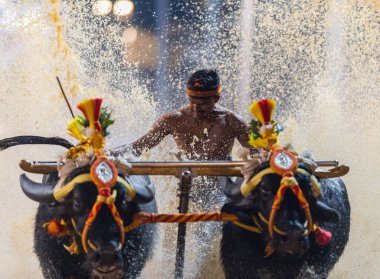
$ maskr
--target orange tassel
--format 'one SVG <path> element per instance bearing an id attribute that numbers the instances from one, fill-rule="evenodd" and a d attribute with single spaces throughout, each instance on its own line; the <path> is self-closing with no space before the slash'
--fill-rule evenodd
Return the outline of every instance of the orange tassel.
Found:
<path id="1" fill-rule="evenodd" d="M 62 236 L 67 235 L 67 233 L 68 231 L 66 222 L 63 220 L 51 219 L 49 222 L 44 224 L 43 227 L 47 229 L 48 234 L 52 235 L 53 236 Z"/>

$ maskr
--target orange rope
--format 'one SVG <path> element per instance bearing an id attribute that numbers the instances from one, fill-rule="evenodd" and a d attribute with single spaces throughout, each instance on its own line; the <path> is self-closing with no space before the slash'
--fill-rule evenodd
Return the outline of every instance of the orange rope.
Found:
<path id="1" fill-rule="evenodd" d="M 299 202 L 301 207 L 304 209 L 305 213 L 308 223 L 308 230 L 309 234 L 312 231 L 313 223 L 308 203 L 301 189 L 298 184 L 297 180 L 292 176 L 284 176 L 281 181 L 281 184 L 275 196 L 270 215 L 268 223 L 268 228 L 270 236 L 273 238 L 274 224 L 275 218 L 278 210 L 283 200 L 286 189 L 290 189 L 297 198 Z"/>
<path id="2" fill-rule="evenodd" d="M 88 232 L 90 228 L 101 208 L 103 204 L 108 205 L 111 213 L 119 229 L 121 239 L 121 243 L 124 244 L 125 238 L 124 228 L 124 224 L 116 207 L 114 203 L 114 197 L 111 196 L 110 192 L 110 188 L 102 188 L 99 192 L 97 199 L 91 210 L 85 223 L 85 226 L 82 233 L 82 245 L 85 253 L 88 253 L 87 242 L 87 238 Z"/>
<path id="3" fill-rule="evenodd" d="M 238 221 L 237 215 L 220 212 L 191 213 L 177 214 L 156 214 L 143 212 L 139 212 L 134 215 L 134 219 L 132 223 L 124 228 L 125 233 L 126 233 L 136 228 L 141 225 L 151 223 L 177 223 L 196 222 L 200 222 L 219 221 L 217 222 L 225 221 L 229 221 L 233 222 Z"/>

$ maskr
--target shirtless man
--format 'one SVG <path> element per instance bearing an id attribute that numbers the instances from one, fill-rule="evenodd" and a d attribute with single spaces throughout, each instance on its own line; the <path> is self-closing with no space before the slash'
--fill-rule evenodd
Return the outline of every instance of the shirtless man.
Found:
<path id="1" fill-rule="evenodd" d="M 226 160 L 231 153 L 235 138 L 243 147 L 250 148 L 248 141 L 249 140 L 247 126 L 240 117 L 231 111 L 215 104 L 220 100 L 221 89 L 219 77 L 215 70 L 200 70 L 191 75 L 187 83 L 187 90 L 186 92 L 189 97 L 189 104 L 177 110 L 165 114 L 158 119 L 147 133 L 131 144 L 121 146 L 111 151 L 112 155 L 119 155 L 129 151 L 138 157 L 146 149 L 150 149 L 157 145 L 168 135 L 173 135 L 177 146 L 186 153 L 187 158 L 193 160 Z"/>
<path id="2" fill-rule="evenodd" d="M 139 157 L 145 149 L 150 149 L 156 146 L 168 135 L 172 135 L 175 140 L 177 147 L 186 153 L 186 157 L 191 160 L 226 160 L 231 153 L 236 138 L 244 148 L 250 148 L 249 144 L 248 127 L 238 115 L 223 107 L 216 105 L 220 98 L 221 90 L 219 77 L 215 70 L 200 70 L 191 75 L 187 83 L 187 88 L 186 92 L 189 97 L 189 104 L 179 109 L 165 114 L 158 119 L 147 133 L 129 145 L 124 145 L 112 150 L 111 155 L 118 155 L 129 152 Z M 226 181 L 226 177 L 194 177 L 192 187 L 190 211 L 219 211 L 225 199 L 222 189 Z M 188 247 L 198 256 L 190 263 L 194 267 L 191 278 L 199 278 L 197 271 L 201 266 L 206 265 L 208 256 L 211 250 L 211 242 L 216 239 L 217 232 L 221 231 L 220 224 L 212 223 L 191 225 L 189 236 L 194 234 L 196 241 L 196 247 Z M 251 154 L 256 151 L 252 148 Z"/>

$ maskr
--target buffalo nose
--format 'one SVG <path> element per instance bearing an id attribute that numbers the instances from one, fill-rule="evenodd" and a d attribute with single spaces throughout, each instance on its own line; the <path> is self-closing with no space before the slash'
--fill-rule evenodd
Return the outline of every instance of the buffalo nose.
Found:
<path id="1" fill-rule="evenodd" d="M 97 265 L 102 266 L 110 266 L 116 264 L 119 259 L 120 248 L 119 250 L 117 245 L 108 245 L 106 246 L 100 246 L 97 252 L 96 258 L 97 260 Z"/>
<path id="2" fill-rule="evenodd" d="M 295 222 L 288 227 L 287 234 L 287 238 L 289 242 L 297 242 L 301 240 L 303 238 L 305 229 L 300 222 Z"/>

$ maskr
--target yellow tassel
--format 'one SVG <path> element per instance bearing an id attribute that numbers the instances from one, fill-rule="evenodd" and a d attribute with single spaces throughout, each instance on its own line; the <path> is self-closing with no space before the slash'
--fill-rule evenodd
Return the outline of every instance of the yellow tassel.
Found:
<path id="1" fill-rule="evenodd" d="M 274 133 L 267 136 L 268 137 L 254 139 L 253 135 L 249 135 L 249 142 L 248 142 L 252 147 L 268 149 L 269 148 L 273 145 L 279 143 L 277 137 L 278 136 Z"/>
<path id="2" fill-rule="evenodd" d="M 79 249 L 77 244 L 74 238 L 73 237 L 73 241 L 71 245 L 70 246 L 64 245 L 63 245 L 66 250 L 72 255 L 73 254 L 79 254 Z"/>
<path id="3" fill-rule="evenodd" d="M 90 137 L 90 143 L 94 150 L 95 151 L 99 150 L 104 148 L 105 140 L 103 136 L 100 132 L 95 131 Z"/>
<path id="4" fill-rule="evenodd" d="M 84 127 L 80 122 L 79 118 L 76 117 L 76 118 L 69 122 L 67 129 L 68 130 L 70 135 L 75 138 L 79 140 L 81 140 L 83 136 L 82 137 L 82 133 L 84 129 Z"/>

